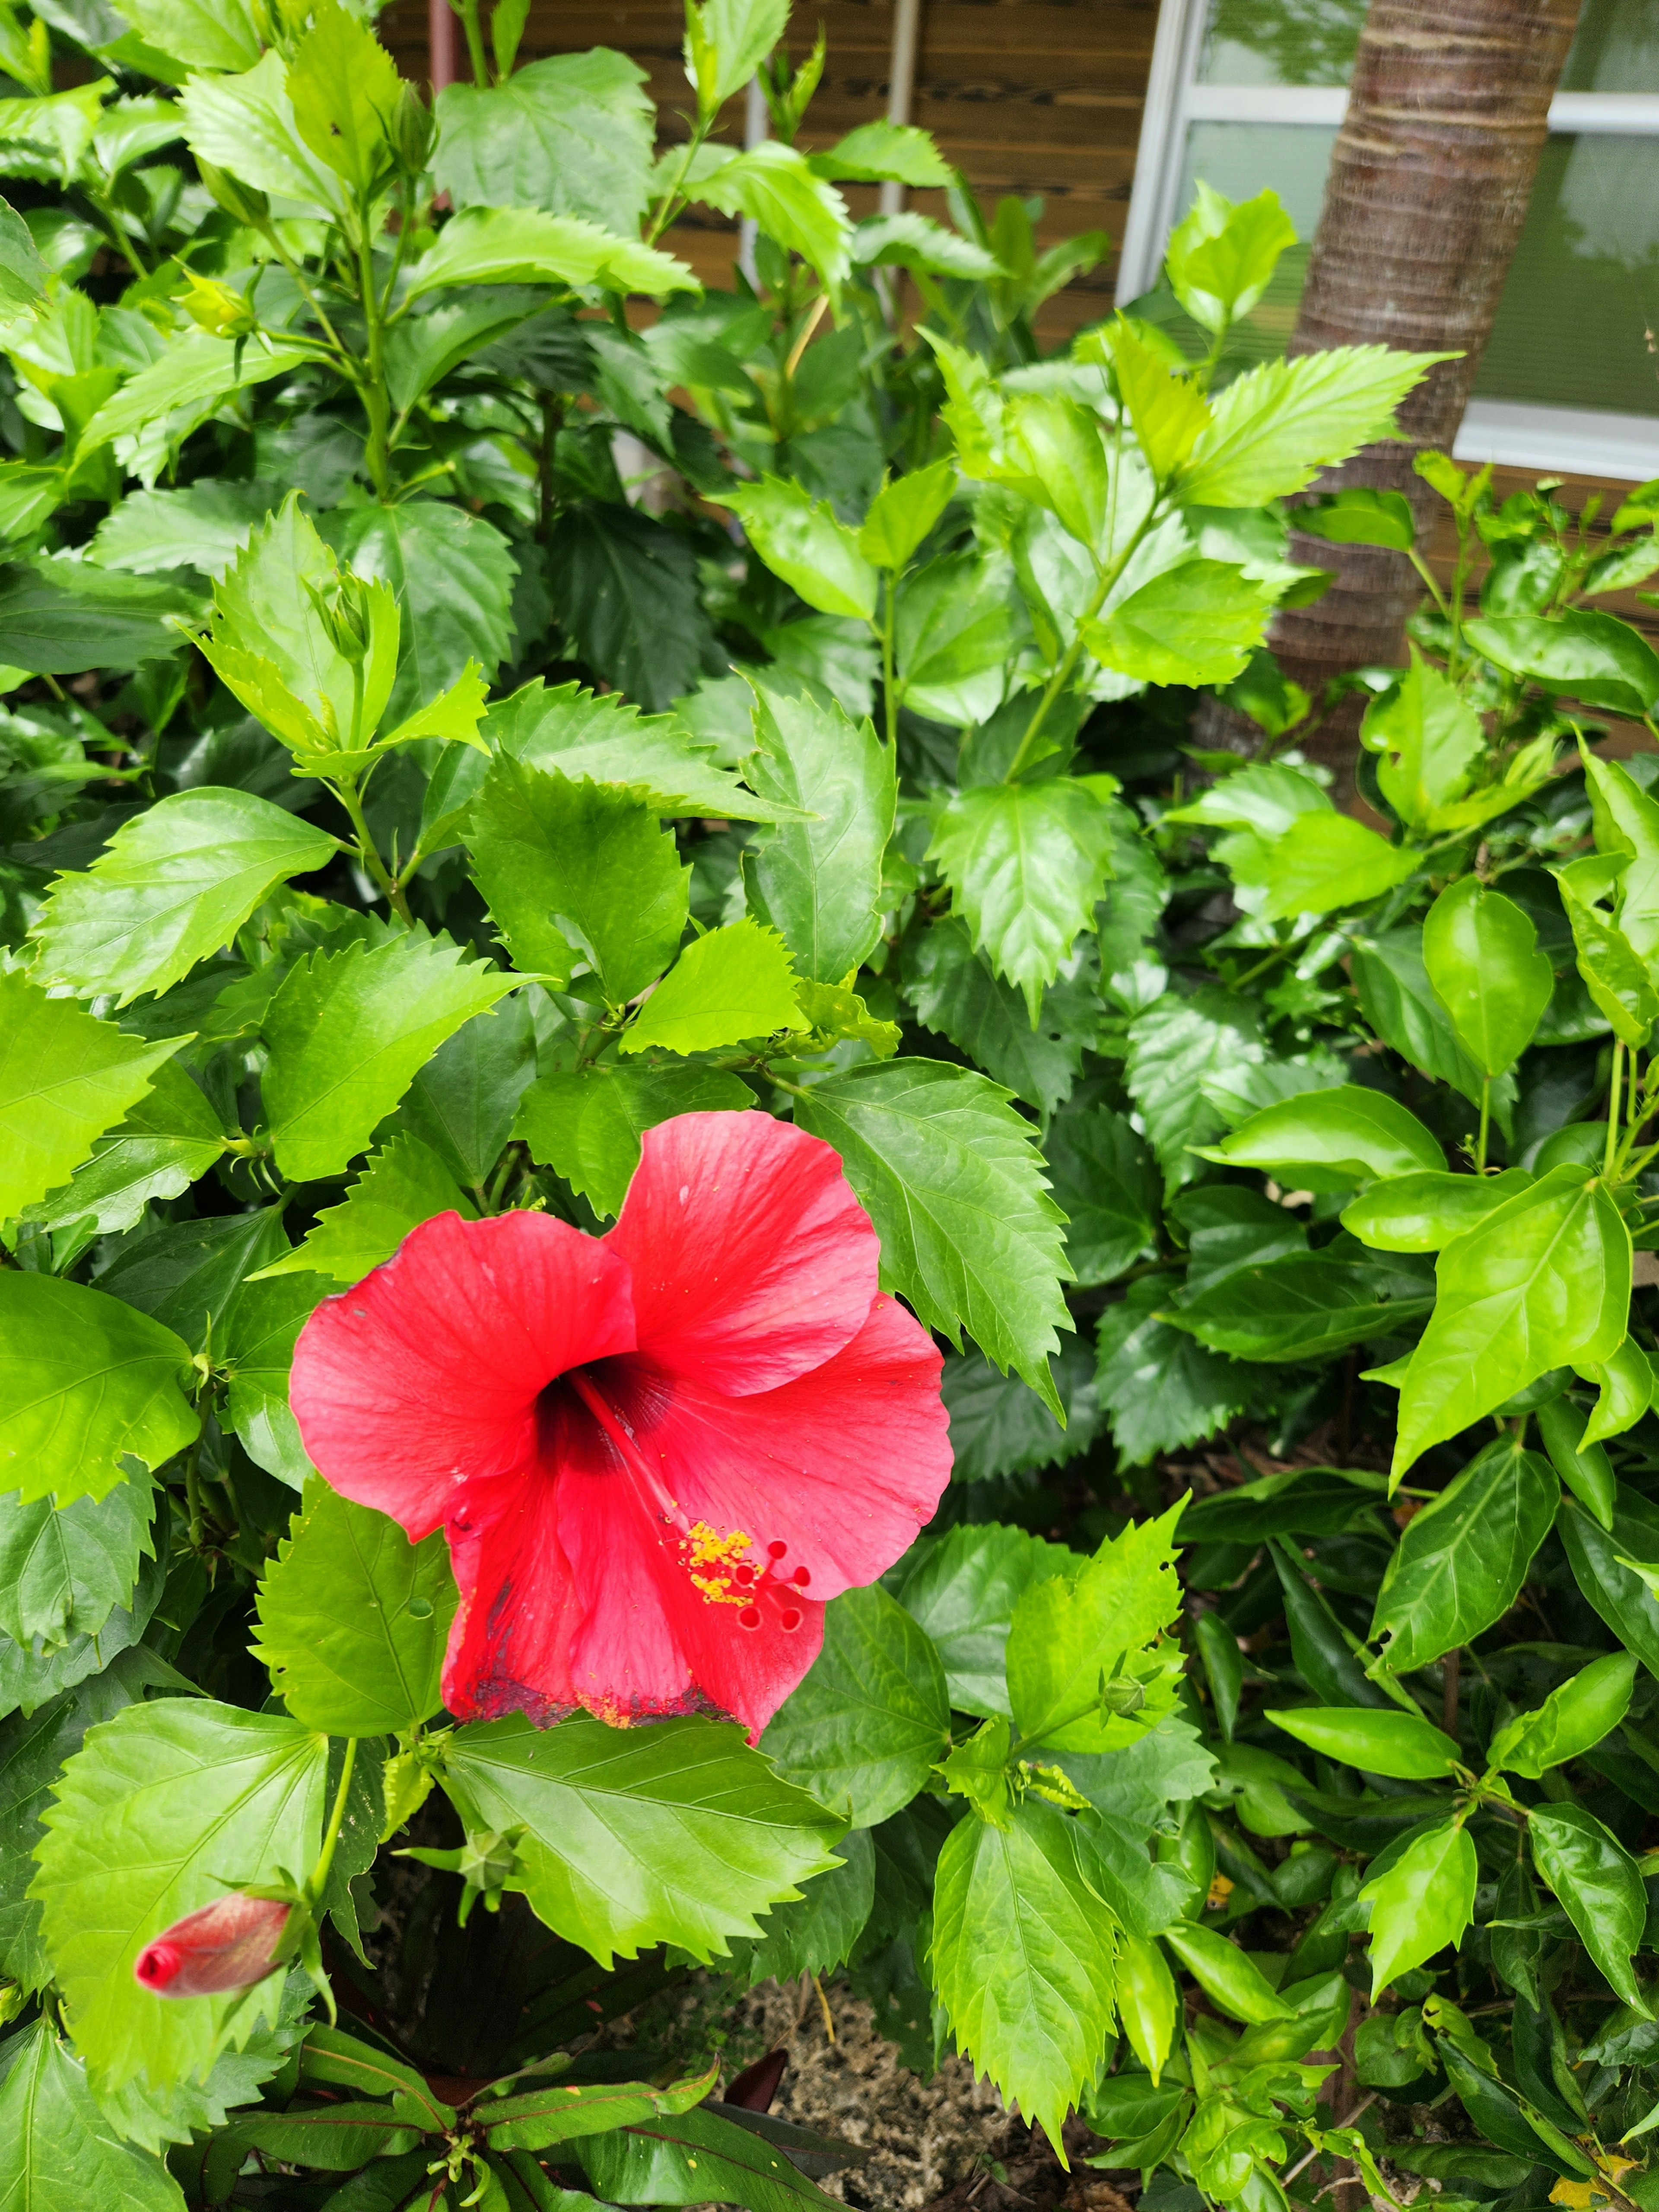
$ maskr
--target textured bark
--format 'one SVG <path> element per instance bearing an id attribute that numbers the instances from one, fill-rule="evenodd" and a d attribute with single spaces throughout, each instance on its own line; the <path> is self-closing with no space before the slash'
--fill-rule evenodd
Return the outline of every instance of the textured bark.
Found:
<path id="1" fill-rule="evenodd" d="M 1412 472 L 1413 452 L 1424 446 L 1449 449 L 1460 422 L 1523 222 L 1546 131 L 1548 106 L 1573 36 L 1580 0 L 1372 0 L 1357 56 L 1346 118 L 1337 140 L 1291 354 L 1369 343 L 1425 352 L 1462 349 L 1462 359 L 1438 365 L 1401 406 L 1398 418 L 1407 441 L 1375 444 L 1318 479 L 1317 490 L 1354 485 L 1401 489 L 1412 499 L 1424 541 L 1435 497 Z M 1329 678 L 1360 665 L 1400 659 L 1402 625 L 1421 588 L 1403 556 L 1293 536 L 1291 557 L 1335 570 L 1337 580 L 1322 600 L 1278 616 L 1271 640 L 1285 669 L 1316 698 Z M 1316 743 L 1328 757 L 1352 749 L 1358 704 L 1332 718 Z M 1224 740 L 1218 718 L 1207 717 L 1209 742 Z"/>

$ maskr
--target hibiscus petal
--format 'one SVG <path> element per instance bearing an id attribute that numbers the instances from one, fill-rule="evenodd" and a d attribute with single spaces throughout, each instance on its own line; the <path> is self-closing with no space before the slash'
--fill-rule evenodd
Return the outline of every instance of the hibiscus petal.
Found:
<path id="1" fill-rule="evenodd" d="M 688 1114 L 648 1130 L 620 1218 L 603 1242 L 626 1258 L 632 1279 L 638 1346 L 659 1366 L 679 1373 L 696 1372 L 708 1385 L 737 1396 L 772 1389 L 819 1365 L 853 1340 L 877 1296 L 879 1248 L 875 1230 L 848 1185 L 834 1149 L 793 1126 L 752 1111 Z"/>
<path id="2" fill-rule="evenodd" d="M 534 1459 L 537 1396 L 549 1381 L 574 1365 L 631 1348 L 635 1328 L 624 1258 L 546 1214 L 516 1212 L 471 1224 L 444 1213 L 413 1230 L 395 1255 L 352 1290 L 320 1304 L 301 1334 L 293 1364 L 289 1396 L 307 1450 L 325 1480 L 343 1495 L 388 1513 L 417 1540 L 440 1525 L 452 1507 L 458 1482 L 502 1474 Z"/>

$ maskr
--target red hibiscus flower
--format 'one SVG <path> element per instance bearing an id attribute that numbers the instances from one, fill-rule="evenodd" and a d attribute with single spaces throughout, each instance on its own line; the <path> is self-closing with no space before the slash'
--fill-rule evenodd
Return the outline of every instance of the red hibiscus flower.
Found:
<path id="1" fill-rule="evenodd" d="M 179 1998 L 229 1993 L 253 1985 L 271 1972 L 277 1962 L 275 1954 L 291 1908 L 285 1903 L 232 1893 L 175 1923 L 145 1947 L 134 1964 L 135 1978 L 158 1996 Z"/>
<path id="2" fill-rule="evenodd" d="M 938 1350 L 915 1317 L 878 1289 L 878 1241 L 829 1146 L 755 1110 L 688 1115 L 650 1130 L 618 1223 L 599 1240 L 538 1212 L 468 1223 L 446 1213 L 411 1231 L 393 1259 L 312 1315 L 294 1357 L 290 1399 L 310 1457 L 337 1492 L 397 1518 L 413 1540 L 444 1528 L 461 1596 L 445 1664 L 445 1704 L 462 1719 L 523 1711 L 543 1726 L 580 1705 L 614 1724 L 714 1706 L 758 1734 L 818 1653 L 826 1600 L 880 1576 L 931 1516 L 951 1467 Z"/>

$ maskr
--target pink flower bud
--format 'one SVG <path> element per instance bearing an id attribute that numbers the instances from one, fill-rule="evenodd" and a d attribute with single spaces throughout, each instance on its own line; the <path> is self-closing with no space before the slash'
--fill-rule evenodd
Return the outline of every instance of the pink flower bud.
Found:
<path id="1" fill-rule="evenodd" d="M 275 1952 L 292 1908 L 286 1903 L 233 1893 L 179 1920 L 148 1944 L 135 1963 L 135 1978 L 155 1995 L 179 1998 L 229 1993 L 252 1986 L 273 1970 Z"/>

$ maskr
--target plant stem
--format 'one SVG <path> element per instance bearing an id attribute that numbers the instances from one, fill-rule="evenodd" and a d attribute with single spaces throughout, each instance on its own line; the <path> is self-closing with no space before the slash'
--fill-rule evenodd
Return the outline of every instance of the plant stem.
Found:
<path id="1" fill-rule="evenodd" d="M 665 190 L 645 236 L 645 244 L 653 246 L 678 209 L 683 185 L 696 155 L 712 125 L 713 117 L 705 118 L 700 113 L 686 144 L 684 155 L 672 184 Z"/>
<path id="2" fill-rule="evenodd" d="M 451 4 L 460 18 L 464 27 L 470 61 L 475 84 L 480 89 L 489 88 L 490 76 L 484 46 L 477 0 L 451 0 Z"/>
<path id="3" fill-rule="evenodd" d="M 356 835 L 356 853 L 364 867 L 406 927 L 413 925 L 404 889 L 386 870 L 368 826 L 356 784 L 342 782 L 334 787 Z"/>
<path id="4" fill-rule="evenodd" d="M 898 706 L 895 673 L 896 625 L 896 605 L 899 571 L 889 571 L 885 586 L 885 601 L 881 635 L 885 731 L 890 752 L 896 750 Z"/>
<path id="5" fill-rule="evenodd" d="M 1103 567 L 1094 593 L 1079 617 L 1073 641 L 1043 692 L 1003 780 L 1012 784 L 1027 764 L 1037 738 L 1057 697 L 1069 682 L 1084 649 L 1083 626 L 1096 618 L 1109 592 L 1148 531 L 1158 512 L 1159 502 L 1154 501 L 1116 559 Z"/>
<path id="6" fill-rule="evenodd" d="M 1613 1041 L 1603 1171 L 1605 1178 L 1611 1180 L 1613 1175 L 1617 1155 L 1624 1047 L 1622 1040 L 1616 1037 Z"/>
<path id="7" fill-rule="evenodd" d="M 356 1738 L 347 1738 L 338 1784 L 316 1864 L 306 1884 L 306 1893 L 314 1905 L 320 1901 L 341 1831 L 357 1746 Z"/>
<path id="8" fill-rule="evenodd" d="M 1489 1077 L 1483 1077 L 1477 1150 L 1476 1172 L 1482 1175 L 1486 1171 L 1489 1134 L 1491 1100 L 1491 1080 Z"/>
<path id="9" fill-rule="evenodd" d="M 367 222 L 360 221 L 358 250 L 359 284 L 368 343 L 368 357 L 362 390 L 369 432 L 364 459 L 377 492 L 384 501 L 392 487 L 389 434 L 391 411 L 385 371 L 384 323 L 374 276 L 373 248 Z"/>

